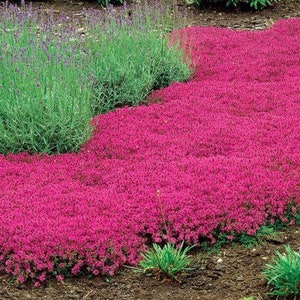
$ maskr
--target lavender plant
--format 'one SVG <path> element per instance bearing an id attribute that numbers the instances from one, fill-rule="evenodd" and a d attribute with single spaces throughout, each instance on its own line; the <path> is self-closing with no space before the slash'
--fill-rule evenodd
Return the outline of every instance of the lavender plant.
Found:
<path id="1" fill-rule="evenodd" d="M 90 72 L 90 81 L 93 85 L 93 92 L 94 108 L 97 113 L 102 113 L 123 105 L 139 105 L 153 89 L 161 88 L 166 86 L 175 81 L 185 81 L 190 77 L 191 73 L 188 60 L 184 60 L 185 54 L 176 43 L 170 48 L 167 32 L 177 25 L 170 16 L 170 10 L 159 9 L 159 5 L 156 6 L 157 10 L 154 11 L 153 7 L 145 6 L 143 10 L 138 6 L 133 9 L 134 14 L 130 16 L 129 11 L 125 5 L 122 13 L 115 14 L 113 10 L 109 8 L 104 23 L 94 22 L 95 19 L 99 19 L 98 12 L 93 10 L 93 14 L 89 13 L 90 18 L 87 21 L 86 28 L 88 28 L 87 49 L 89 49 L 89 56 L 94 58 L 90 62 L 89 68 Z"/>
<path id="2" fill-rule="evenodd" d="M 75 24 L 68 26 L 64 19 L 55 22 L 53 16 L 37 15 L 30 6 L 23 5 L 22 9 L 5 3 L 0 9 L 0 46 L 2 50 L 0 62 L 0 153 L 20 152 L 21 151 L 50 153 L 76 151 L 90 136 L 92 131 L 90 120 L 95 114 L 105 112 L 119 106 L 128 105 L 138 105 L 153 89 L 163 87 L 174 81 L 187 80 L 191 73 L 187 61 L 183 62 L 184 54 L 176 45 L 170 47 L 165 32 L 170 26 L 165 17 L 157 17 L 149 7 L 137 7 L 136 14 L 132 19 L 125 5 L 123 13 L 116 14 L 112 8 L 107 9 L 107 14 L 103 21 L 99 11 L 86 11 L 86 20 L 84 24 L 84 35 Z M 162 16 L 168 15 L 165 11 Z"/>
<path id="3" fill-rule="evenodd" d="M 78 150 L 81 144 L 87 140 L 92 132 L 89 123 L 92 116 L 91 101 L 91 91 L 85 84 L 84 71 L 87 65 L 80 49 L 70 44 L 67 32 L 51 24 L 51 19 L 43 20 L 48 22 L 39 22 L 36 16 L 29 6 L 21 12 L 16 6 L 5 4 L 1 9 L 2 20 L 0 24 L 0 46 L 2 50 L 0 62 L 0 153 L 18 152 L 22 151 L 52 153 Z"/>

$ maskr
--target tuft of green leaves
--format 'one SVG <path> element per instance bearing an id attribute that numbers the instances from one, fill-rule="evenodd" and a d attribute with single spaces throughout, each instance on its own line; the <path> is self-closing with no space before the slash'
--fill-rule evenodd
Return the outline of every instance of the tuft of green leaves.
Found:
<path id="1" fill-rule="evenodd" d="M 290 246 L 286 246 L 283 254 L 278 251 L 275 252 L 277 256 L 273 259 L 273 263 L 267 264 L 264 269 L 263 272 L 264 277 L 267 279 L 268 283 L 272 288 L 272 291 L 268 294 L 276 296 L 285 296 L 283 297 L 292 296 L 296 297 L 300 295 L 300 253 L 291 249 Z"/>
<path id="2" fill-rule="evenodd" d="M 99 4 L 103 6 L 108 7 L 110 5 L 120 5 L 124 4 L 124 0 L 97 0 L 98 4 Z"/>
<path id="3" fill-rule="evenodd" d="M 235 7 L 239 5 L 242 2 L 249 6 L 249 8 L 252 8 L 256 10 L 265 8 L 266 7 L 272 5 L 272 1 L 275 2 L 277 2 L 277 0 L 249 0 L 245 1 L 235 0 L 227 0 L 226 2 L 226 6 L 231 6 Z"/>
<path id="4" fill-rule="evenodd" d="M 256 246 L 262 243 L 264 239 L 269 238 L 274 238 L 279 235 L 279 231 L 277 231 L 275 227 L 270 225 L 264 225 L 266 226 L 262 226 L 255 232 L 257 233 L 253 236 L 249 235 L 245 233 L 242 234 L 237 236 L 237 240 L 245 247 L 249 248 L 250 247 Z"/>
<path id="5" fill-rule="evenodd" d="M 227 233 L 216 231 L 214 232 L 214 236 L 216 240 L 215 244 L 211 244 L 206 241 L 206 242 L 201 243 L 200 247 L 201 247 L 203 251 L 207 251 L 209 254 L 213 253 L 217 253 L 221 250 L 223 246 L 230 244 L 234 246 L 240 244 L 246 248 L 250 248 L 258 245 L 262 243 L 266 239 L 270 238 L 274 238 L 280 234 L 279 230 L 281 230 L 283 225 L 279 226 L 279 221 L 273 224 L 269 224 L 262 226 L 256 231 L 255 235 L 250 235 L 244 232 L 242 233 L 233 233 L 229 236 Z"/>
<path id="6" fill-rule="evenodd" d="M 248 6 L 249 9 L 256 9 L 254 10 L 262 9 L 268 6 L 272 5 L 272 2 L 279 2 L 276 0 L 227 0 L 225 3 L 227 7 L 236 7 L 242 4 Z M 201 7 L 205 4 L 209 4 L 222 3 L 225 1 L 221 0 L 186 0 L 187 5 L 188 4 L 193 4 L 197 7 Z"/>
<path id="7" fill-rule="evenodd" d="M 178 274 L 187 272 L 193 270 L 193 268 L 189 267 L 191 262 L 190 257 L 186 254 L 195 246 L 190 246 L 183 248 L 183 242 L 179 248 L 176 248 L 172 243 L 168 243 L 162 247 L 156 244 L 153 244 L 153 249 L 147 250 L 147 252 L 141 254 L 142 258 L 139 264 L 139 268 L 135 270 L 145 273 L 148 272 L 154 273 L 158 279 L 164 276 L 169 277 L 176 280 Z"/>

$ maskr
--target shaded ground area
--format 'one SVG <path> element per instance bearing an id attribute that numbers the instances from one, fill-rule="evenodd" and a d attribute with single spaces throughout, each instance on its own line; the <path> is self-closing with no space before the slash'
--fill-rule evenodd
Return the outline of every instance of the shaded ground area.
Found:
<path id="1" fill-rule="evenodd" d="M 294 0 L 280 1 L 272 6 L 263 10 L 257 11 L 246 11 L 239 8 L 233 11 L 222 7 L 211 7 L 199 9 L 196 9 L 192 6 L 188 6 L 181 0 L 179 0 L 177 6 L 176 4 L 178 10 L 183 13 L 182 22 L 183 26 L 209 26 L 224 27 L 236 29 L 252 30 L 255 29 L 262 29 L 270 26 L 277 20 L 284 18 L 299 17 L 300 15 L 300 0 Z M 46 9 L 53 8 L 55 13 L 58 14 L 62 12 L 67 13 L 70 17 L 74 14 L 79 17 L 81 16 L 83 7 L 88 8 L 94 8 L 98 9 L 100 7 L 94 1 L 86 2 L 78 0 L 72 1 L 65 1 L 56 0 L 44 2 L 34 1 L 34 7 L 41 9 Z M 172 0 L 164 0 L 163 3 L 169 4 Z"/>
<path id="2" fill-rule="evenodd" d="M 296 228 L 291 228 L 287 231 L 282 233 L 276 238 L 267 238 L 260 247 L 246 249 L 240 246 L 232 247 L 226 246 L 217 254 L 206 255 L 194 253 L 194 261 L 198 268 L 187 276 L 182 278 L 183 284 L 168 282 L 158 282 L 151 276 L 136 274 L 130 270 L 122 269 L 119 274 L 112 278 L 79 278 L 67 279 L 62 283 L 51 281 L 38 289 L 33 289 L 30 285 L 17 287 L 11 284 L 8 275 L 1 276 L 0 291 L 0 299 L 124 299 L 166 299 L 170 298 L 177 299 L 238 299 L 243 296 L 252 295 L 259 299 L 270 299 L 265 296 L 266 288 L 265 282 L 260 275 L 263 265 L 269 261 L 275 249 L 283 249 L 283 244 L 289 244 L 297 250 L 300 240 L 300 231 Z M 261 29 L 270 25 L 277 19 L 288 17 L 299 16 L 299 1 L 284 3 L 279 3 L 267 10 L 259 12 L 228 12 L 224 13 L 217 10 L 205 10 L 197 12 L 193 15 L 189 13 L 187 19 L 188 23 L 194 25 L 217 26 L 244 29 Z M 78 15 L 83 4 L 77 2 L 73 4 L 57 5 L 54 8 L 58 13 L 62 11 L 71 11 L 73 5 L 78 6 Z"/>

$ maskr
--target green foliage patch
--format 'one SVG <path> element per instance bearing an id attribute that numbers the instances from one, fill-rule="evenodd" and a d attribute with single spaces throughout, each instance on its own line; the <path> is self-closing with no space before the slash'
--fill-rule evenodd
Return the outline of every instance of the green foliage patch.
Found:
<path id="1" fill-rule="evenodd" d="M 171 47 L 167 38 L 168 30 L 172 27 L 170 17 L 162 16 L 154 16 L 155 12 L 148 7 L 144 8 L 144 12 L 137 7 L 135 16 L 129 16 L 128 12 L 125 7 L 124 16 L 121 18 L 112 12 L 108 15 L 105 24 L 97 23 L 92 26 L 89 23 L 89 38 L 86 38 L 86 47 L 89 52 L 89 57 L 94 58 L 90 60 L 89 69 L 89 74 L 93 92 L 93 107 L 96 113 L 102 113 L 121 106 L 127 105 L 134 106 L 139 105 L 152 90 L 162 88 L 168 86 L 171 82 L 184 81 L 190 77 L 191 73 L 188 61 L 185 54 L 179 47 L 178 43 L 174 43 Z"/>
<path id="2" fill-rule="evenodd" d="M 25 151 L 49 153 L 56 152 L 77 151 L 82 143 L 88 139 L 91 133 L 89 122 L 92 116 L 91 101 L 91 91 L 85 84 L 84 72 L 86 67 L 79 50 L 73 49 L 65 35 L 59 39 L 40 27 L 33 19 L 22 20 L 20 14 L 16 16 L 10 15 L 4 22 L 0 20 L 0 47 L 2 51 L 0 62 L 0 153 L 6 154 Z M 8 13 L 13 13 L 12 8 Z"/>
<path id="3" fill-rule="evenodd" d="M 165 17 L 158 18 L 153 13 L 153 9 L 138 7 L 134 16 L 130 17 L 126 8 L 120 13 L 116 14 L 113 9 L 107 9 L 107 14 L 104 18 L 99 11 L 87 11 L 83 27 L 69 25 L 63 20 L 54 21 L 54 16 L 37 16 L 29 5 L 21 9 L 5 3 L 0 12 L 0 154 L 24 152 L 35 153 L 40 152 L 48 154 L 78 151 L 83 143 L 88 140 L 92 133 L 90 122 L 93 116 L 124 105 L 139 105 L 153 89 L 164 87 L 175 81 L 186 81 L 192 73 L 183 50 L 175 43 L 170 47 L 166 30 L 170 30 L 170 24 Z M 165 12 L 162 16 L 169 15 Z"/>
<path id="4" fill-rule="evenodd" d="M 142 258 L 139 264 L 139 268 L 135 270 L 137 270 L 145 273 L 148 272 L 153 273 L 159 278 L 163 275 L 171 278 L 176 279 L 178 274 L 187 272 L 192 270 L 193 268 L 190 267 L 191 262 L 190 258 L 187 254 L 194 246 L 190 246 L 183 249 L 183 242 L 180 247 L 176 248 L 173 244 L 167 243 L 165 246 L 161 247 L 157 244 L 153 244 L 153 249 L 148 250 L 144 253 L 141 254 Z"/>
<path id="5" fill-rule="evenodd" d="M 188 4 L 193 4 L 197 7 L 201 7 L 206 4 L 213 4 L 211 5 L 218 4 L 223 4 L 223 3 L 228 7 L 235 7 L 243 5 L 244 6 L 248 7 L 248 9 L 252 9 L 257 10 L 262 9 L 271 5 L 272 5 L 273 2 L 277 2 L 277 0 L 186 0 L 187 5 Z"/>
<path id="6" fill-rule="evenodd" d="M 294 296 L 295 298 L 300 295 L 300 253 L 291 249 L 290 246 L 286 246 L 284 254 L 279 252 L 280 251 L 276 251 L 276 256 L 273 260 L 273 263 L 267 264 L 264 269 L 263 274 L 267 280 L 269 284 L 273 290 L 268 294 L 276 296 L 285 296 L 283 297 Z"/>

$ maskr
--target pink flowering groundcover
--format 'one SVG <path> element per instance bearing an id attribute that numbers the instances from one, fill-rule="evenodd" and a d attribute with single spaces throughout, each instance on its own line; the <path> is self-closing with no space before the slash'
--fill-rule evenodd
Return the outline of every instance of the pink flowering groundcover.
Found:
<path id="1" fill-rule="evenodd" d="M 214 240 L 214 232 L 226 232 L 229 238 L 234 233 L 254 234 L 261 225 L 280 216 L 284 221 L 284 214 L 289 206 L 295 212 L 300 201 L 300 87 L 299 83 L 300 65 L 300 19 L 281 20 L 266 31 L 240 32 L 216 28 L 187 28 L 180 30 L 196 64 L 194 77 L 188 83 L 175 83 L 164 89 L 152 93 L 151 97 L 162 101 L 145 106 L 124 108 L 96 117 L 93 121 L 95 131 L 91 140 L 84 145 L 79 153 L 49 156 L 21 154 L 0 156 L 0 271 L 14 275 L 21 283 L 30 277 L 38 284 L 51 275 L 60 280 L 67 272 L 75 275 L 83 272 L 112 274 L 123 264 L 136 264 L 147 242 L 160 242 L 168 240 L 175 243 L 199 244 L 204 238 Z"/>

